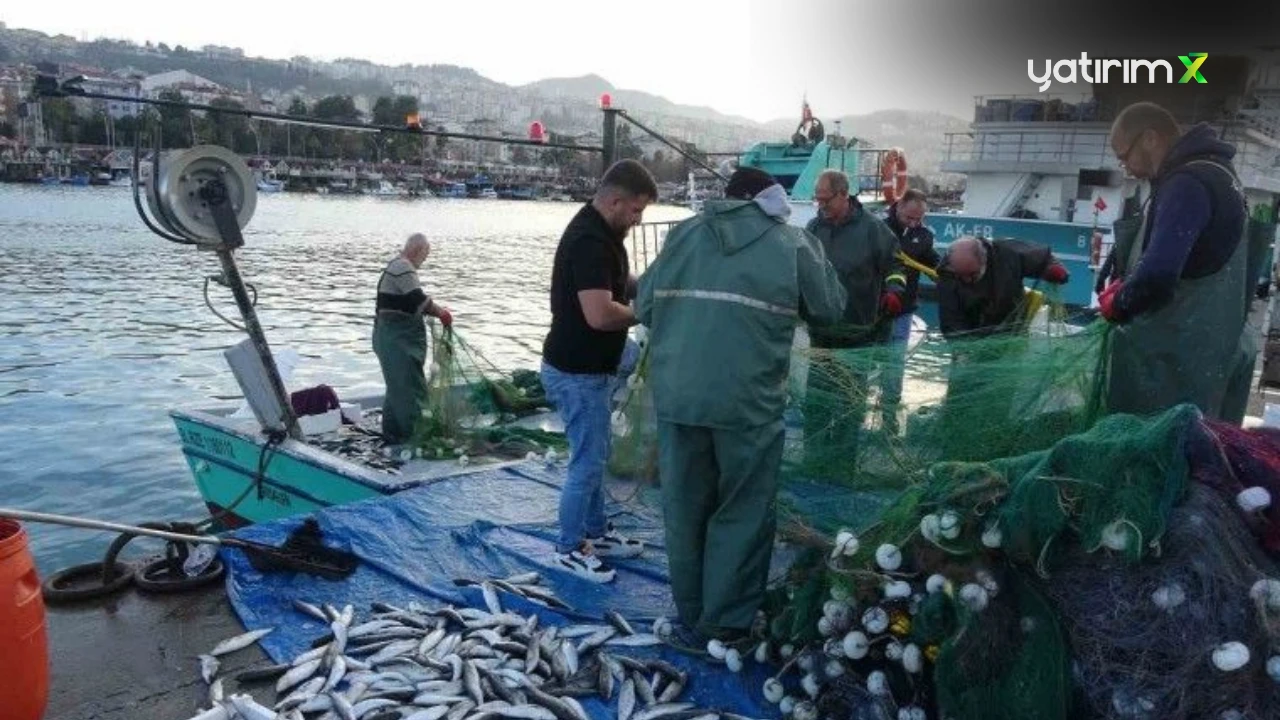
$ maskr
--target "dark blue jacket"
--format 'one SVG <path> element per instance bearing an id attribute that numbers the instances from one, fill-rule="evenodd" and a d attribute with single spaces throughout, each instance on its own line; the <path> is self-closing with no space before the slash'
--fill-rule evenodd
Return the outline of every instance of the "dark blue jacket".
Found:
<path id="1" fill-rule="evenodd" d="M 1142 242 L 1143 255 L 1116 298 L 1114 305 L 1121 319 L 1159 308 L 1169 301 L 1179 280 L 1204 277 L 1219 271 L 1231 256 L 1242 237 L 1246 216 L 1243 192 L 1234 176 L 1233 159 L 1236 147 L 1218 139 L 1211 128 L 1200 123 L 1182 136 L 1170 150 L 1152 181 L 1150 215 Z M 1113 258 L 1112 276 L 1122 276 L 1126 258 Z M 1231 174 L 1208 164 L 1191 161 L 1210 160 L 1231 170 Z"/>

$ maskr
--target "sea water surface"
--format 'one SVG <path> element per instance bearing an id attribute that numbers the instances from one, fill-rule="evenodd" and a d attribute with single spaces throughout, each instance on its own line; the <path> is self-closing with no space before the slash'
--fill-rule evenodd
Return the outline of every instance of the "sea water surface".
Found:
<path id="1" fill-rule="evenodd" d="M 0 185 L 0 505 L 123 522 L 202 519 L 207 515 L 182 456 L 169 409 L 224 405 L 241 395 L 221 352 L 245 337 L 210 313 L 203 298 L 204 278 L 220 271 L 214 254 L 171 243 L 149 232 L 136 215 L 128 188 Z M 370 345 L 373 301 L 378 274 L 411 232 L 424 232 L 432 242 L 432 254 L 421 275 L 428 292 L 453 311 L 457 331 L 500 369 L 536 368 L 549 317 L 548 293 L 552 259 L 560 233 L 580 205 L 564 203 L 263 194 L 237 257 L 244 278 L 259 290 L 258 315 L 274 351 L 293 350 L 303 358 L 290 384 L 293 389 L 326 383 L 345 396 L 381 392 L 381 375 Z M 42 572 L 100 558 L 110 534 L 31 524 L 32 548 Z M 237 317 L 229 290 L 210 284 L 210 299 L 224 315 Z M 687 218 L 684 208 L 656 206 L 646 211 L 646 222 Z"/>

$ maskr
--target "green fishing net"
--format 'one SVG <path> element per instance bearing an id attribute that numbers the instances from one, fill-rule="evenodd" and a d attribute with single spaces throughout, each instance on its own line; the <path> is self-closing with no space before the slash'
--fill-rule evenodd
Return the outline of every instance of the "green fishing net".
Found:
<path id="1" fill-rule="evenodd" d="M 550 431 L 521 421 L 545 409 L 547 402 L 538 374 L 530 369 L 505 373 L 486 359 L 455 330 L 440 330 L 433 324 L 427 395 L 422 405 L 420 417 L 409 445 L 418 457 L 435 460 L 457 458 L 462 465 L 479 456 L 516 458 L 563 451 L 568 447 L 563 433 Z"/>

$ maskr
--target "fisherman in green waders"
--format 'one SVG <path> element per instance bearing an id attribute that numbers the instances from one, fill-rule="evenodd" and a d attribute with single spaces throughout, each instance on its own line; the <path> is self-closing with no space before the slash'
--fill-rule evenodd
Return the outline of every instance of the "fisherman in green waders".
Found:
<path id="1" fill-rule="evenodd" d="M 896 235 L 885 222 L 866 211 L 850 190 L 847 176 L 839 170 L 824 170 L 818 177 L 813 195 L 819 211 L 805 228 L 817 237 L 841 281 L 847 298 L 839 324 L 829 327 L 814 328 L 810 334 L 812 349 L 803 411 L 804 417 L 805 462 L 808 472 L 825 478 L 856 473 L 859 449 L 868 402 L 870 374 L 878 363 L 891 370 L 890 344 L 895 318 L 904 312 L 907 283 L 906 269 L 898 256 L 900 246 Z"/>
<path id="2" fill-rule="evenodd" d="M 446 329 L 452 327 L 452 316 L 449 310 L 437 304 L 423 291 L 417 272 L 430 254 L 430 246 L 424 234 L 414 234 L 408 238 L 400 255 L 390 261 L 382 273 L 377 287 L 376 314 L 373 336 L 373 347 L 380 364 L 387 392 L 382 409 L 382 430 L 386 440 L 393 444 L 403 443 L 411 437 L 426 397 L 427 388 L 424 367 L 427 350 L 427 337 L 423 315 L 437 317 Z"/>
<path id="3" fill-rule="evenodd" d="M 668 642 L 691 649 L 700 648 L 709 636 L 732 642 L 747 636 L 764 597 L 775 530 L 776 495 L 784 441 L 783 421 L 793 339 L 798 322 L 833 323 L 845 308 L 845 293 L 817 238 L 785 222 L 790 211 L 785 190 L 763 171 L 744 167 L 729 178 L 725 200 L 707 202 L 703 211 L 672 229 L 659 256 L 639 280 L 636 317 L 649 329 L 648 372 L 658 424 L 659 467 L 671 585 L 680 620 Z"/>
<path id="4" fill-rule="evenodd" d="M 1114 121 L 1109 142 L 1119 161 L 1134 178 L 1151 180 L 1151 192 L 1141 217 L 1116 222 L 1108 283 L 1099 296 L 1100 314 L 1115 325 L 1111 339 L 1106 403 L 1108 411 L 1142 415 L 1160 412 L 1180 403 L 1194 403 L 1206 416 L 1239 424 L 1243 419 L 1257 351 L 1257 332 L 1247 329 L 1248 306 L 1260 267 L 1250 268 L 1249 231 L 1244 193 L 1232 163 L 1235 147 L 1218 139 L 1210 127 L 1202 124 L 1183 131 L 1169 112 L 1153 103 L 1138 103 L 1125 108 Z"/>

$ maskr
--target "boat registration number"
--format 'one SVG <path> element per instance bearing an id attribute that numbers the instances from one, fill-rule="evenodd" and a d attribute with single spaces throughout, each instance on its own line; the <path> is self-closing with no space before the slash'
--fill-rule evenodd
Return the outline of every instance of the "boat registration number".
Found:
<path id="1" fill-rule="evenodd" d="M 183 443 L 204 451 L 226 458 L 235 459 L 233 443 L 229 440 L 223 437 L 208 435 L 185 428 L 179 431 Z"/>

